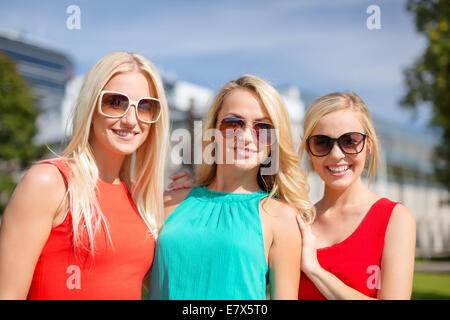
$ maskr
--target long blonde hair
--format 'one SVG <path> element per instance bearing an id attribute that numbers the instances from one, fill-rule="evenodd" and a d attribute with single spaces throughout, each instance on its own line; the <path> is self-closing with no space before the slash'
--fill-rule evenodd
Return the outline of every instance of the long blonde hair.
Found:
<path id="1" fill-rule="evenodd" d="M 132 155 L 126 155 L 119 173 L 120 179 L 124 181 L 141 216 L 152 234 L 156 237 L 160 228 L 163 214 L 163 206 L 162 202 L 165 159 L 169 144 L 168 138 L 169 132 L 168 109 L 162 81 L 155 67 L 146 59 L 138 54 L 123 52 L 114 52 L 99 60 L 90 70 L 87 74 L 79 95 L 72 117 L 73 132 L 71 141 L 61 155 L 69 159 L 73 175 L 68 184 L 69 207 L 72 215 L 73 243 L 76 249 L 85 249 L 93 256 L 95 251 L 94 236 L 96 232 L 102 225 L 108 230 L 106 222 L 97 200 L 95 191 L 99 175 L 98 170 L 89 141 L 92 119 L 102 89 L 113 76 L 119 73 L 132 71 L 137 69 L 151 79 L 154 91 L 161 104 L 161 114 L 159 120 L 151 125 L 149 134 L 146 140 L 136 151 L 134 160 Z"/>
<path id="2" fill-rule="evenodd" d="M 379 144 L 369 110 L 363 100 L 356 94 L 352 92 L 336 92 L 321 96 L 314 101 L 308 109 L 304 118 L 303 135 L 299 153 L 301 158 L 307 148 L 307 139 L 311 134 L 319 120 L 324 116 L 328 114 L 339 110 L 348 109 L 352 110 L 356 112 L 371 144 L 371 155 L 367 171 L 369 182 L 373 180 L 375 177 L 379 161 Z"/>
<path id="3" fill-rule="evenodd" d="M 256 94 L 260 99 L 275 129 L 278 146 L 278 158 L 278 168 L 277 172 L 271 175 L 264 175 L 258 174 L 258 185 L 265 191 L 270 193 L 270 197 L 276 197 L 296 208 L 304 217 L 306 221 L 312 222 L 315 216 L 315 210 L 308 197 L 309 188 L 304 170 L 300 166 L 299 157 L 293 145 L 292 135 L 290 122 L 287 110 L 278 92 L 270 85 L 265 81 L 253 75 L 244 75 L 236 80 L 228 82 L 216 95 L 209 110 L 204 119 L 203 132 L 202 137 L 208 131 L 216 127 L 217 118 L 222 106 L 223 102 L 230 92 L 236 89 L 243 89 L 248 90 Z M 215 177 L 217 166 L 215 162 L 210 164 L 203 161 L 197 171 L 197 178 L 200 185 L 207 185 L 211 183 Z M 202 140 L 202 150 L 205 150 L 211 142 Z"/>

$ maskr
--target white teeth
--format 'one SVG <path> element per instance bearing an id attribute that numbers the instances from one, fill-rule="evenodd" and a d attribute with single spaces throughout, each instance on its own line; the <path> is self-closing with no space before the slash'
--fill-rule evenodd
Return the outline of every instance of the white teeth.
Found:
<path id="1" fill-rule="evenodd" d="M 118 135 L 124 137 L 131 136 L 135 134 L 132 132 L 120 131 L 112 130 Z"/>
<path id="2" fill-rule="evenodd" d="M 337 167 L 329 167 L 327 168 L 331 170 L 329 171 L 335 172 L 337 173 L 346 171 L 349 167 L 347 166 L 341 166 Z"/>

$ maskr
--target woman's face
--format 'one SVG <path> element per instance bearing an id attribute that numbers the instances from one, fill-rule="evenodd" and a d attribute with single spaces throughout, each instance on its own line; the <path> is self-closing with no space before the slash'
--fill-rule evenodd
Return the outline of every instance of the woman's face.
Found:
<path id="1" fill-rule="evenodd" d="M 227 135 L 221 134 L 222 147 L 219 143 L 219 150 L 218 162 L 233 166 L 242 170 L 248 170 L 258 168 L 261 163 L 266 159 L 270 151 L 270 146 L 267 146 L 267 141 L 259 135 L 262 143 L 259 143 L 258 136 L 253 129 L 254 123 L 266 123 L 271 124 L 269 116 L 265 110 L 261 101 L 255 93 L 245 89 L 235 89 L 227 95 L 222 104 L 217 120 L 216 128 L 219 128 L 222 120 L 228 118 L 238 118 L 245 121 L 245 129 L 240 130 L 240 134 L 234 135 Z"/>
<path id="2" fill-rule="evenodd" d="M 132 154 L 143 144 L 147 137 L 150 129 L 151 124 L 145 123 L 139 120 L 136 116 L 136 106 L 132 105 L 128 110 L 126 114 L 119 118 L 110 118 L 99 113 L 97 104 L 93 118 L 89 142 L 96 153 L 100 152 L 104 153 L 108 156 L 118 155 L 122 156 Z M 143 97 L 155 97 L 155 93 L 149 80 L 144 74 L 138 71 L 115 74 L 105 86 L 102 90 L 116 91 L 127 94 L 130 99 L 136 101 Z"/>
<path id="3" fill-rule="evenodd" d="M 364 147 L 360 153 L 356 154 L 347 154 L 343 152 L 335 141 L 332 149 L 328 155 L 322 157 L 318 157 L 310 154 L 313 166 L 315 170 L 325 183 L 326 187 L 337 190 L 343 190 L 359 180 L 364 168 L 366 159 L 370 152 L 370 140 L 366 139 Z M 337 138 L 346 133 L 353 132 L 366 133 L 355 111 L 348 109 L 344 109 L 327 114 L 320 119 L 313 130 L 310 136 L 319 135 L 325 135 L 333 138 Z"/>

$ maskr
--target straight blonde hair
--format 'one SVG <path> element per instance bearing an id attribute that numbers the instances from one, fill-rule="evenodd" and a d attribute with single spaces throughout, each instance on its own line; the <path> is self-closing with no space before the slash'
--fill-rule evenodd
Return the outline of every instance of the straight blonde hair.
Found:
<path id="1" fill-rule="evenodd" d="M 348 109 L 352 110 L 356 112 L 371 144 L 371 154 L 367 172 L 369 183 L 375 178 L 379 160 L 379 144 L 378 140 L 370 113 L 365 103 L 356 93 L 350 92 L 336 92 L 324 95 L 316 99 L 307 110 L 304 120 L 302 141 L 299 153 L 301 158 L 307 148 L 307 140 L 311 134 L 319 120 L 324 116 L 330 113 L 341 110 Z M 313 169 L 311 162 L 309 167 Z"/>
<path id="2" fill-rule="evenodd" d="M 163 215 L 163 191 L 165 158 L 169 144 L 169 132 L 168 109 L 162 81 L 155 67 L 146 59 L 138 54 L 123 52 L 114 52 L 99 60 L 87 73 L 72 115 L 73 137 L 61 155 L 69 159 L 73 175 L 68 184 L 69 209 L 72 215 L 73 243 L 75 249 L 84 249 L 94 256 L 95 250 L 94 235 L 102 225 L 109 235 L 107 224 L 96 197 L 96 186 L 99 176 L 98 170 L 89 141 L 92 120 L 98 101 L 100 93 L 109 80 L 116 74 L 137 70 L 147 76 L 161 105 L 161 114 L 159 120 L 151 125 L 149 134 L 146 140 L 136 151 L 134 160 L 132 155 L 126 155 L 119 173 L 120 179 L 124 181 L 141 216 L 152 234 L 156 237 L 159 231 Z"/>
<path id="3" fill-rule="evenodd" d="M 278 92 L 270 85 L 262 79 L 252 75 L 244 75 L 236 80 L 228 82 L 216 95 L 209 110 L 205 116 L 204 120 L 202 137 L 209 130 L 216 128 L 217 119 L 223 103 L 225 99 L 233 90 L 240 89 L 248 90 L 256 94 L 260 99 L 275 129 L 278 146 L 278 156 L 276 161 L 279 161 L 277 172 L 272 175 L 261 175 L 261 169 L 264 165 L 260 165 L 260 171 L 258 175 L 258 183 L 261 189 L 269 193 L 271 197 L 276 197 L 294 207 L 301 213 L 307 222 L 313 222 L 315 215 L 315 209 L 308 197 L 309 187 L 304 170 L 300 166 L 299 157 L 293 145 L 291 126 L 288 113 L 284 104 Z M 209 185 L 214 179 L 216 174 L 217 164 L 215 163 L 209 164 L 203 161 L 197 171 L 197 178 L 200 185 Z M 211 142 L 202 140 L 202 150 L 205 150 Z"/>

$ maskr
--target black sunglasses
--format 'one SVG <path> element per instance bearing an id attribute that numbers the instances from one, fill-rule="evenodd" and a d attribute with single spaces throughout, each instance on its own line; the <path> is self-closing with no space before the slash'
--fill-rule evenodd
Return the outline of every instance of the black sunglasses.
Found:
<path id="1" fill-rule="evenodd" d="M 365 140 L 368 135 L 363 133 L 355 132 L 349 132 L 344 134 L 337 138 L 332 138 L 328 136 L 324 135 L 318 135 L 310 136 L 307 140 L 307 144 L 309 152 L 313 155 L 317 157 L 323 157 L 329 154 L 333 148 L 336 141 L 343 153 L 352 155 L 360 153 L 364 148 L 365 144 Z"/>

